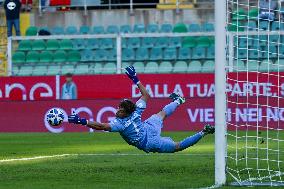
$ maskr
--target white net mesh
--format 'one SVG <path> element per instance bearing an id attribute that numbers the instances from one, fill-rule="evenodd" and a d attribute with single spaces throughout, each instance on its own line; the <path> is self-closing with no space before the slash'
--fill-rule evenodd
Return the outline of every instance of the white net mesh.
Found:
<path id="1" fill-rule="evenodd" d="M 284 27 L 281 11 L 281 7 L 279 1 L 263 0 L 256 1 L 244 0 L 227 0 L 227 11 L 228 51 L 228 64 L 229 71 L 227 75 L 227 119 L 228 133 L 227 166 L 228 180 L 233 181 L 239 185 L 284 185 L 284 112 Z"/>

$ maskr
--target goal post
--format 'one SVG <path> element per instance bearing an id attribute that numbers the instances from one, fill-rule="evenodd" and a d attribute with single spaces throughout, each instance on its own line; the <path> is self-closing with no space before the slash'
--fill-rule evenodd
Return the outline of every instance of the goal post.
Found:
<path id="1" fill-rule="evenodd" d="M 215 130 L 216 128 L 215 135 L 215 185 L 218 186 L 224 185 L 226 181 L 226 174 L 225 170 L 226 166 L 226 144 L 227 146 L 226 137 L 226 0 L 215 0 Z"/>

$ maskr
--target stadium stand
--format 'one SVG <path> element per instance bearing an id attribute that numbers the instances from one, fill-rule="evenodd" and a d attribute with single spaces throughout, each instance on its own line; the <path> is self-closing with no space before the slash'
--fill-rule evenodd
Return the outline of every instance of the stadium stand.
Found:
<path id="1" fill-rule="evenodd" d="M 59 73 L 62 74 L 66 72 L 62 69 L 67 69 L 75 74 L 110 74 L 116 72 L 116 40 L 113 38 L 101 38 L 85 39 L 83 35 L 90 34 L 107 34 L 130 33 L 163 33 L 204 32 L 210 32 L 214 31 L 214 24 L 206 22 L 202 24 L 193 23 L 191 24 L 178 23 L 174 25 L 166 23 L 160 25 L 152 23 L 146 25 L 142 24 L 128 25 L 91 26 L 83 25 L 79 27 L 71 26 L 64 27 L 60 26 L 45 28 L 50 31 L 52 35 L 82 35 L 82 38 L 78 39 L 23 40 L 19 42 L 18 46 L 13 53 L 13 73 L 16 75 L 40 75 L 40 73 L 51 75 Z M 125 65 L 136 65 L 138 72 L 146 73 L 165 73 L 172 72 L 176 73 L 193 72 L 213 72 L 215 52 L 214 47 L 214 38 L 207 36 L 197 36 L 195 37 L 140 37 L 122 38 L 122 60 Z M 235 38 L 235 55 L 244 61 L 234 65 L 234 69 L 242 69 L 247 65 L 249 69 L 253 70 L 260 69 L 260 71 L 266 71 L 269 64 L 269 69 L 274 69 L 278 61 L 272 58 L 276 58 L 277 52 L 284 53 L 284 46 L 267 45 L 267 40 L 264 36 L 241 37 Z M 244 26 L 248 26 L 249 30 L 255 30 L 259 27 L 262 30 L 269 30 L 273 31 L 284 30 L 284 24 L 277 21 L 271 23 L 271 25 L 266 21 L 247 20 L 247 15 L 244 9 L 232 14 L 232 22 L 228 29 L 231 31 L 244 31 Z M 25 33 L 28 36 L 36 35 L 38 27 L 30 26 Z M 270 41 L 275 43 L 279 41 L 284 42 L 284 37 L 277 35 L 270 35 Z M 248 17 L 253 18 L 257 16 L 255 10 L 250 10 Z M 264 61 L 268 56 L 274 61 L 268 64 Z M 32 71 L 27 71 L 26 67 L 32 68 Z M 53 71 L 50 69 L 59 69 L 59 71 Z M 246 59 L 250 57 L 249 61 Z"/>

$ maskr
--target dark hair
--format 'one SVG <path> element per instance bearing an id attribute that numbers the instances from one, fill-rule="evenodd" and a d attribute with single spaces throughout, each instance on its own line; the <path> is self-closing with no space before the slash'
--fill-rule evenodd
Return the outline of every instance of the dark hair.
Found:
<path id="1" fill-rule="evenodd" d="M 66 77 L 72 77 L 73 76 L 72 73 L 68 73 L 67 72 Z"/>
<path id="2" fill-rule="evenodd" d="M 128 116 L 134 112 L 136 108 L 136 106 L 131 100 L 127 99 L 124 99 L 120 102 L 119 107 L 120 108 L 122 108 L 125 112 L 127 115 Z"/>

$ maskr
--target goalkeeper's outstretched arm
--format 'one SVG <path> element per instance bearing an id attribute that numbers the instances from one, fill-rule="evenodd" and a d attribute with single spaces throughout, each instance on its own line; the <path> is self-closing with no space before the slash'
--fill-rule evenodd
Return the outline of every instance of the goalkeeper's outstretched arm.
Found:
<path id="1" fill-rule="evenodd" d="M 146 89 L 140 81 L 137 76 L 137 74 L 134 67 L 133 66 L 129 66 L 125 68 L 126 72 L 125 72 L 128 77 L 133 81 L 133 83 L 137 85 L 142 95 L 141 99 L 145 101 L 146 103 L 147 101 L 150 97 L 150 96 Z"/>
<path id="2" fill-rule="evenodd" d="M 93 129 L 100 130 L 111 131 L 111 127 L 110 124 L 106 123 L 101 123 L 93 121 L 90 121 L 84 118 L 80 118 L 78 115 L 74 114 L 69 116 L 68 117 L 68 122 L 71 123 L 76 124 L 80 124 L 88 127 Z"/>

